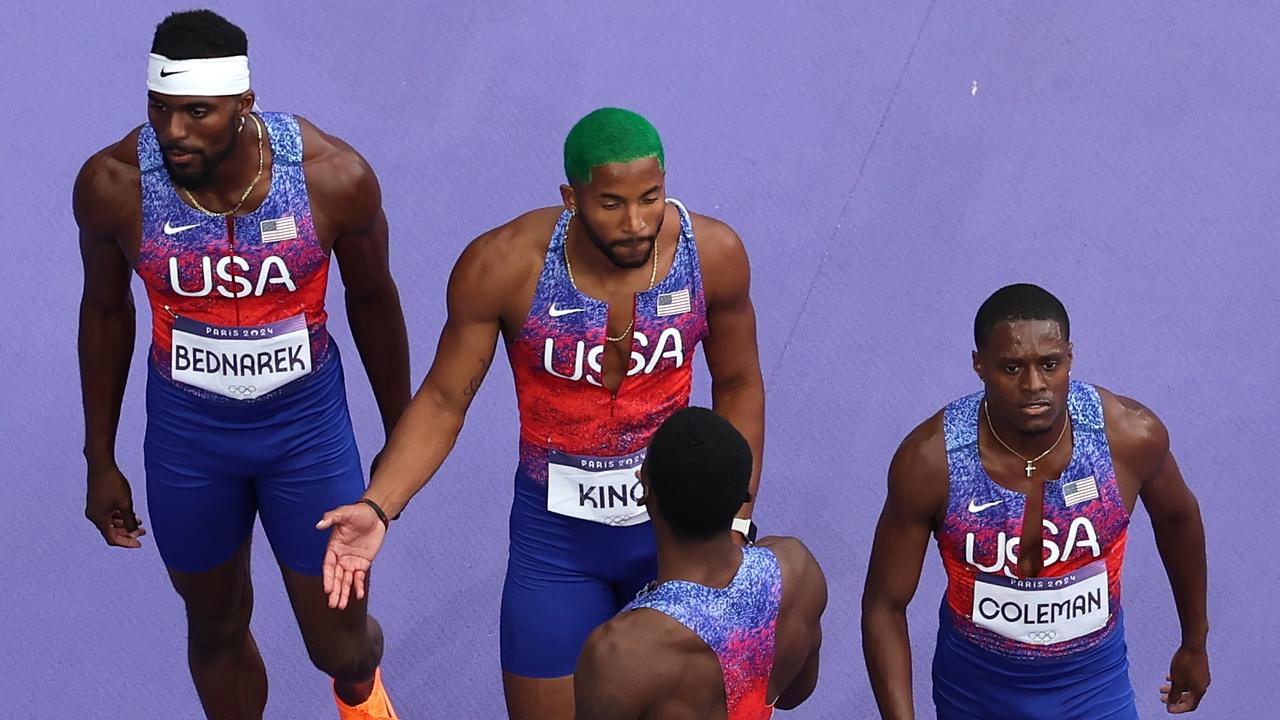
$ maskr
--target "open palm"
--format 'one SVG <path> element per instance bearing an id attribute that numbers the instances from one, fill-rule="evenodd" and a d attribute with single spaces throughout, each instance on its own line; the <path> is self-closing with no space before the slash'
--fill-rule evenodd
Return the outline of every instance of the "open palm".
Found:
<path id="1" fill-rule="evenodd" d="M 329 608 L 346 609 L 353 587 L 356 600 L 364 599 L 368 575 L 373 560 L 382 545 L 386 529 L 372 508 L 362 502 L 339 507 L 326 513 L 317 525 L 317 529 L 332 529 L 323 562 L 323 588 L 328 597 Z"/>

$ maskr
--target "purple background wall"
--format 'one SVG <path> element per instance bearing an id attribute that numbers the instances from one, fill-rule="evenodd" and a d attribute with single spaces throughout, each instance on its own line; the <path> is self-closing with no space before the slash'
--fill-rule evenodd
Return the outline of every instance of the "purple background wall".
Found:
<path id="1" fill-rule="evenodd" d="M 904 433 L 948 400 L 977 387 L 968 369 L 971 315 L 986 294 L 1007 281 L 1035 280 L 1061 295 L 1074 318 L 1077 375 L 1146 401 L 1170 426 L 1177 455 L 1205 510 L 1211 569 L 1213 686 L 1200 717 L 1261 717 L 1265 690 L 1276 687 L 1280 632 L 1268 609 L 1280 585 L 1263 528 L 1275 473 L 1280 252 L 1267 234 L 1277 223 L 1280 10 L 1271 4 L 1199 3 L 659 2 L 627 7 L 571 0 L 502 3 L 378 3 L 214 3 L 248 32 L 261 105 L 301 113 L 360 148 L 380 174 L 393 230 L 394 262 L 413 341 L 414 375 L 425 372 L 442 319 L 444 278 L 468 239 L 530 207 L 558 202 L 560 140 L 577 116 L 604 103 L 633 107 L 652 117 L 668 144 L 670 193 L 736 227 L 750 249 L 770 410 L 765 483 L 757 518 L 768 531 L 802 535 L 826 567 L 831 583 L 822 683 L 810 702 L 790 717 L 873 717 L 857 626 L 857 605 L 888 459 Z M 12 8 L 0 29 L 6 115 L 0 182 L 7 257 L 0 265 L 0 345 L 7 581 L 0 622 L 0 698 L 35 698 L 16 717 L 192 717 L 198 708 L 185 666 L 182 612 L 149 538 L 142 552 L 109 551 L 84 519 L 81 421 L 74 344 L 80 278 L 69 187 L 82 160 L 144 119 L 144 58 L 153 25 L 175 6 L 146 0 L 113 12 L 103 3 L 44 3 Z M 405 717 L 501 717 L 496 628 L 517 427 L 509 372 L 498 366 L 478 397 L 454 456 L 396 527 L 375 578 L 373 608 L 387 630 L 387 680 Z M 1164 715 L 1154 697 L 1178 638 L 1173 606 L 1144 512 L 1135 516 L 1124 582 L 1132 671 L 1144 718 Z M 309 666 L 265 543 L 257 544 L 255 630 L 272 678 L 268 717 L 329 717 L 328 682 Z M 928 667 L 943 576 L 932 550 L 911 615 L 920 716 L 930 717 Z M 145 310 L 119 438 L 119 459 L 145 512 L 141 459 Z M 369 458 L 382 442 L 364 374 L 351 362 L 349 390 L 361 447 Z M 339 341 L 350 346 L 340 301 L 332 304 Z"/>

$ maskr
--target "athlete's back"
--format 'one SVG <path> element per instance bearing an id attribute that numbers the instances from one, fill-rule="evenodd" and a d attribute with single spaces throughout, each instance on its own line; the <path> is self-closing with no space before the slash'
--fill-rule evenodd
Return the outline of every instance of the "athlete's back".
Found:
<path id="1" fill-rule="evenodd" d="M 807 548 L 793 537 L 770 537 L 744 549 L 743 562 L 723 585 L 717 587 L 676 580 L 664 583 L 642 594 L 614 619 L 597 629 L 587 641 L 576 675 L 578 718 L 651 718 L 659 720 L 757 720 L 770 717 L 774 707 L 791 709 L 808 697 L 816 683 L 821 636 L 820 619 L 826 603 L 826 583 L 822 571 Z"/>

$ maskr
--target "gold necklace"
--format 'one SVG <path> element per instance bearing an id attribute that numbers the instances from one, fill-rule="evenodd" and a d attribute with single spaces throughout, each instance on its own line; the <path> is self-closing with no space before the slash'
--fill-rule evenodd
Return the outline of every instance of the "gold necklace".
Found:
<path id="1" fill-rule="evenodd" d="M 566 224 L 564 236 L 563 254 L 567 272 L 571 284 L 577 289 L 577 285 L 574 278 L 568 251 L 569 230 L 575 213 L 571 212 L 570 217 Z M 649 286 L 645 292 L 655 287 L 658 264 L 658 237 L 655 235 L 652 253 L 653 259 Z M 631 336 L 635 320 L 635 312 L 633 307 L 632 318 L 622 333 L 616 337 L 608 335 L 606 326 L 606 340 L 613 343 L 620 342 Z"/>
<path id="2" fill-rule="evenodd" d="M 1029 459 L 1023 456 L 1012 448 L 1001 439 L 995 430 L 990 417 L 989 408 L 985 399 L 983 400 L 983 410 L 987 420 L 987 423 L 992 435 L 1006 450 L 1023 460 L 1026 464 L 1025 470 L 1027 478 L 1030 478 L 1032 474 L 1036 469 L 1034 463 L 1042 459 L 1055 449 L 1065 435 L 1065 432 L 1070 423 L 1069 415 L 1056 441 L 1045 451 L 1034 458 Z"/>
<path id="3" fill-rule="evenodd" d="M 208 210 L 200 204 L 188 189 L 182 188 L 186 196 L 194 207 L 199 211 L 207 215 L 215 217 L 227 217 L 238 211 L 255 188 L 262 176 L 264 168 L 263 139 L 264 132 L 261 124 L 254 113 L 248 116 L 253 119 L 257 131 L 258 163 L 257 173 L 238 201 L 230 210 L 223 212 L 216 212 Z"/>

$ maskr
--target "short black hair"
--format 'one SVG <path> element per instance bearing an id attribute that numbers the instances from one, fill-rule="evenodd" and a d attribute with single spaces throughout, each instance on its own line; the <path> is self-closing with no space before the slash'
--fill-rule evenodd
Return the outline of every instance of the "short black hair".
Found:
<path id="1" fill-rule="evenodd" d="M 645 462 L 645 472 L 660 513 L 678 537 L 690 540 L 706 540 L 729 530 L 735 515 L 743 504 L 750 500 L 749 486 L 753 465 L 752 453 L 749 444 L 731 423 L 711 410 L 699 407 L 690 407 L 678 411 L 669 417 L 652 436 Z"/>
<path id="2" fill-rule="evenodd" d="M 995 326 L 1002 322 L 1020 320 L 1049 320 L 1057 322 L 1066 341 L 1070 340 L 1070 326 L 1067 312 L 1061 301 L 1048 291 L 1034 284 L 1018 283 L 1001 288 L 991 295 L 980 307 L 974 320 L 974 335 L 975 347 L 980 350 L 986 345 Z"/>
<path id="3" fill-rule="evenodd" d="M 156 26 L 151 52 L 175 60 L 229 57 L 247 55 L 248 49 L 247 37 L 243 30 L 215 12 L 205 9 L 172 13 Z"/>

